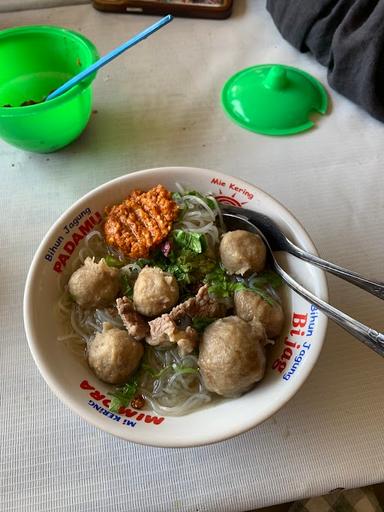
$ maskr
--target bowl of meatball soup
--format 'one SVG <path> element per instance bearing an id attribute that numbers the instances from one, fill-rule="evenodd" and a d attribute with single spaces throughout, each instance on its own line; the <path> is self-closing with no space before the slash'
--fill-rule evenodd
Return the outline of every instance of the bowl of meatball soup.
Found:
<path id="1" fill-rule="evenodd" d="M 259 235 L 243 230 L 228 231 L 222 216 L 222 206 L 227 204 L 259 211 L 271 217 L 295 244 L 316 254 L 316 249 L 302 225 L 283 205 L 255 186 L 234 177 L 210 170 L 184 167 L 168 167 L 135 172 L 106 183 L 83 196 L 57 220 L 42 241 L 33 259 L 26 282 L 24 298 L 24 323 L 30 350 L 43 378 L 61 401 L 88 422 L 106 432 L 132 442 L 163 447 L 189 447 L 222 441 L 256 427 L 283 407 L 304 383 L 318 359 L 326 333 L 327 320 L 315 307 L 290 290 L 269 266 L 266 247 Z M 284 253 L 276 253 L 278 260 L 290 274 L 319 297 L 327 300 L 327 284 L 321 270 Z"/>

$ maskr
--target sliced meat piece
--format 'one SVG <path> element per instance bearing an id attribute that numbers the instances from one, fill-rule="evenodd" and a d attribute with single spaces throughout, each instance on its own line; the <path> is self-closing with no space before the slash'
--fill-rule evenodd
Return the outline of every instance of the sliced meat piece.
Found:
<path id="1" fill-rule="evenodd" d="M 169 314 L 165 314 L 149 322 L 150 331 L 150 335 L 146 337 L 147 343 L 151 345 L 156 346 L 168 343 L 177 343 L 179 354 L 184 355 L 190 353 L 197 347 L 198 341 L 198 332 L 193 328 L 188 326 L 185 330 L 178 328 L 175 322 L 171 319 Z"/>
<path id="2" fill-rule="evenodd" d="M 198 291 L 197 295 L 180 304 L 173 308 L 169 314 L 164 314 L 149 322 L 150 334 L 146 338 L 147 343 L 156 346 L 168 343 L 177 343 L 179 352 L 183 355 L 192 352 L 197 346 L 199 339 L 198 331 L 190 326 L 191 319 L 199 317 L 212 318 L 219 318 L 224 316 L 228 308 L 227 304 L 219 302 L 215 297 L 209 296 L 208 290 L 208 286 L 204 285 Z M 185 328 L 180 325 L 186 326 Z"/>
<path id="3" fill-rule="evenodd" d="M 169 314 L 164 314 L 148 322 L 150 330 L 149 336 L 145 337 L 148 344 L 155 346 L 164 344 L 170 341 L 170 339 L 174 334 L 177 329 L 175 322 L 170 318 Z"/>
<path id="4" fill-rule="evenodd" d="M 182 356 L 188 354 L 192 353 L 197 346 L 199 341 L 199 336 L 197 331 L 192 327 L 188 326 L 185 330 L 180 330 L 178 335 L 180 336 L 177 341 L 178 351 Z"/>
<path id="5" fill-rule="evenodd" d="M 228 308 L 227 304 L 218 301 L 218 299 L 209 295 L 208 289 L 208 285 L 203 285 L 198 291 L 197 295 L 180 304 L 172 309 L 169 315 L 174 322 L 180 321 L 183 317 L 188 316 L 191 318 L 201 317 L 212 318 L 220 318 L 224 316 Z"/>
<path id="6" fill-rule="evenodd" d="M 133 301 L 125 296 L 124 297 L 116 299 L 116 303 L 118 312 L 129 334 L 136 340 L 141 340 L 145 338 L 149 333 L 149 327 L 148 323 L 134 308 Z"/>

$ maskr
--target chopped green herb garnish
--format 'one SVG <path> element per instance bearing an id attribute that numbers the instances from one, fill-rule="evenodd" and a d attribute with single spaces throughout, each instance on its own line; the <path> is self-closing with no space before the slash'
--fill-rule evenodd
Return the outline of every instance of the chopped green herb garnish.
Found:
<path id="1" fill-rule="evenodd" d="M 204 282 L 208 284 L 208 291 L 217 297 L 223 298 L 232 296 L 237 291 L 245 290 L 254 292 L 262 297 L 267 302 L 273 306 L 274 301 L 270 294 L 263 287 L 263 285 L 274 284 L 278 286 L 279 280 L 275 278 L 274 272 L 266 272 L 260 275 L 260 282 L 257 282 L 258 276 L 254 278 L 252 284 L 247 284 L 245 280 L 243 281 L 236 280 L 233 276 L 229 275 L 222 266 L 217 265 L 215 269 L 206 275 Z"/>
<path id="2" fill-rule="evenodd" d="M 171 236 L 171 249 L 166 257 L 159 248 L 154 252 L 151 258 L 144 258 L 138 259 L 135 263 L 142 268 L 146 266 L 157 267 L 174 275 L 180 287 L 180 297 L 184 298 L 195 295 L 195 291 L 190 291 L 189 286 L 203 281 L 205 275 L 215 267 L 216 262 L 206 254 L 206 243 L 205 236 L 201 234 L 191 233 L 180 230 L 175 230 Z M 126 295 L 132 297 L 133 281 L 126 279 L 123 283 L 123 288 L 127 288 L 130 294 Z"/>
<path id="3" fill-rule="evenodd" d="M 178 192 L 176 192 L 172 193 L 172 199 L 177 202 L 182 211 L 185 206 L 185 202 L 184 204 L 183 201 L 184 196 L 194 196 L 199 198 L 205 202 L 212 210 L 216 210 L 217 209 L 217 205 L 216 201 L 212 196 L 208 196 L 204 195 L 197 191 L 193 190 L 187 190 L 182 193 Z"/>
<path id="4" fill-rule="evenodd" d="M 143 268 L 146 266 L 154 266 L 154 261 L 151 259 L 144 258 L 140 258 L 135 261 L 135 263 L 138 265 L 142 268 Z"/>
<path id="5" fill-rule="evenodd" d="M 265 271 L 258 274 L 253 278 L 250 281 L 251 286 L 259 287 L 269 285 L 273 288 L 279 288 L 283 283 L 282 278 L 276 273 L 272 271 Z"/>
<path id="6" fill-rule="evenodd" d="M 175 373 L 182 374 L 197 374 L 199 370 L 197 368 L 185 366 L 183 364 L 179 365 L 175 363 L 171 365 L 166 366 L 162 369 L 158 370 L 145 363 L 141 365 L 141 370 L 149 373 L 151 377 L 155 380 L 160 379 L 166 372 L 171 371 Z"/>
<path id="7" fill-rule="evenodd" d="M 113 412 L 118 412 L 121 406 L 125 406 L 124 407 L 128 406 L 133 398 L 137 392 L 138 388 L 138 383 L 136 379 L 132 377 L 131 381 L 130 381 L 121 387 L 117 388 L 113 393 L 108 393 L 112 396 L 112 400 L 109 409 Z"/>
<path id="8" fill-rule="evenodd" d="M 124 266 L 124 262 L 123 262 L 117 258 L 111 255 L 107 255 L 106 257 L 105 255 L 105 260 L 106 264 L 110 267 L 120 268 Z"/>
<path id="9" fill-rule="evenodd" d="M 203 332 L 207 326 L 214 322 L 218 318 L 198 317 L 194 317 L 192 321 L 192 326 L 199 332 Z"/>
<path id="10" fill-rule="evenodd" d="M 162 375 L 171 368 L 171 366 L 167 366 L 163 368 L 160 370 L 158 370 L 145 363 L 144 362 L 141 366 L 141 369 L 146 372 L 150 374 L 153 379 L 157 379 L 161 378 Z"/>
<path id="11" fill-rule="evenodd" d="M 180 251 L 171 251 L 169 258 L 169 264 L 166 269 L 169 272 L 173 274 L 181 286 L 197 283 L 202 281 L 207 272 L 209 272 L 215 267 L 216 263 L 208 257 L 207 257 L 205 253 L 197 253 L 187 249 L 183 249 Z"/>
<path id="12" fill-rule="evenodd" d="M 172 232 L 172 236 L 175 243 L 178 247 L 189 250 L 196 253 L 202 253 L 206 249 L 207 245 L 204 234 L 193 232 L 184 231 L 179 229 L 177 229 Z"/>
<path id="13" fill-rule="evenodd" d="M 171 196 L 172 198 L 172 200 L 177 201 L 181 201 L 182 199 L 182 194 L 179 192 L 173 192 Z"/>
<path id="14" fill-rule="evenodd" d="M 204 282 L 208 284 L 208 291 L 217 297 L 225 298 L 226 297 L 230 297 L 236 290 L 241 289 L 238 285 L 241 284 L 233 280 L 230 275 L 226 273 L 225 269 L 218 264 L 211 272 L 206 275 Z"/>
<path id="15" fill-rule="evenodd" d="M 146 266 L 154 267 L 158 267 L 162 269 L 162 270 L 166 270 L 167 265 L 168 263 L 167 259 L 161 251 L 160 249 L 156 249 L 153 253 L 152 257 L 150 258 L 140 258 L 134 262 L 142 268 Z"/>
<path id="16" fill-rule="evenodd" d="M 120 277 L 121 287 L 121 293 L 125 296 L 129 298 L 133 298 L 133 286 L 132 281 L 130 277 L 127 273 L 121 273 Z"/>
<path id="17" fill-rule="evenodd" d="M 186 261 L 184 261 L 180 258 L 177 258 L 175 262 L 171 264 L 167 267 L 167 271 L 174 275 L 179 284 L 187 285 L 192 283 L 191 273 L 192 271 L 192 265 Z"/>
<path id="18" fill-rule="evenodd" d="M 199 370 L 198 368 L 184 366 L 182 365 L 178 365 L 174 363 L 172 366 L 176 373 L 181 374 L 196 374 L 200 371 Z"/>
<path id="19" fill-rule="evenodd" d="M 250 291 L 259 295 L 269 304 L 273 306 L 275 303 L 275 301 L 267 291 L 261 288 L 255 287 L 249 287 L 245 286 L 242 289 L 249 291 Z"/>
<path id="20" fill-rule="evenodd" d="M 201 199 L 213 210 L 217 209 L 216 208 L 216 202 L 212 197 L 203 195 L 199 192 L 195 191 L 189 191 L 185 193 L 185 195 L 189 195 L 197 197 Z"/>

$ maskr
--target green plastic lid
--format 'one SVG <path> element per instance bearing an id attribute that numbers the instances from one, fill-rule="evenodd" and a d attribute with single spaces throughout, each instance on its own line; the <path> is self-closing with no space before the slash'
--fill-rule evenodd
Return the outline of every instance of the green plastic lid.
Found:
<path id="1" fill-rule="evenodd" d="M 309 118 L 311 113 L 316 112 L 323 114 L 327 112 L 328 98 L 325 89 L 319 81 L 307 73 L 294 67 L 277 64 L 263 64 L 244 69 L 231 77 L 224 86 L 222 92 L 222 106 L 232 120 L 244 128 L 258 133 L 270 135 L 289 135 L 307 130 L 314 126 L 314 122 Z"/>

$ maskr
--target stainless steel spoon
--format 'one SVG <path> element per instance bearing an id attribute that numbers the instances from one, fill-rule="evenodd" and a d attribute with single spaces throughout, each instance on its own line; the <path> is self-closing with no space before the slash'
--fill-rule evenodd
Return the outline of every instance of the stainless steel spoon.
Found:
<path id="1" fill-rule="evenodd" d="M 231 213 L 223 213 L 223 219 L 226 227 L 231 230 L 241 229 L 258 233 L 263 239 L 269 253 L 270 264 L 277 273 L 289 287 L 309 302 L 314 305 L 336 323 L 384 358 L 384 335 L 352 318 L 316 296 L 297 282 L 288 274 L 282 268 L 275 259 L 268 239 L 251 221 L 244 217 L 240 217 Z"/>
<path id="2" fill-rule="evenodd" d="M 224 205 L 222 205 L 221 210 L 235 215 L 239 215 L 246 218 L 253 224 L 260 229 L 268 240 L 272 250 L 282 250 L 319 267 L 363 289 L 379 298 L 384 299 L 384 282 L 370 280 L 354 272 L 322 259 L 300 248 L 294 244 L 288 239 L 277 225 L 268 217 L 260 213 L 241 208 Z"/>

